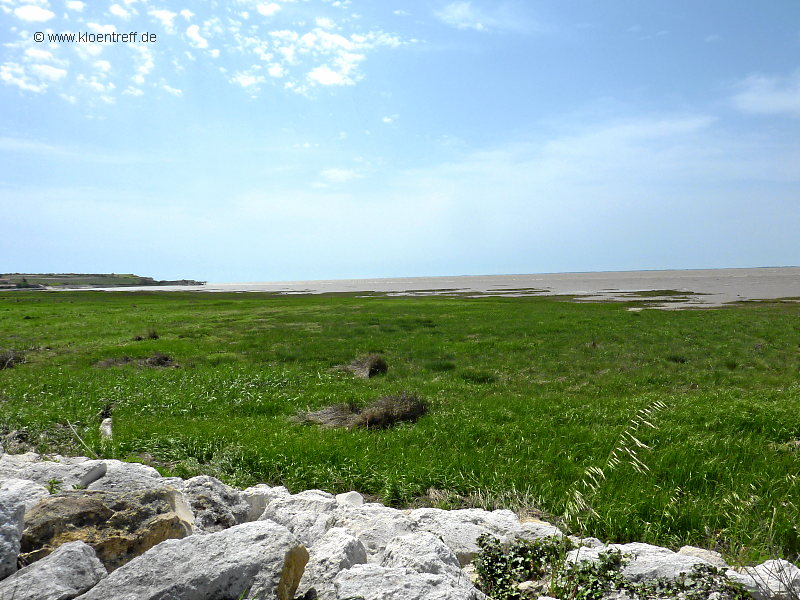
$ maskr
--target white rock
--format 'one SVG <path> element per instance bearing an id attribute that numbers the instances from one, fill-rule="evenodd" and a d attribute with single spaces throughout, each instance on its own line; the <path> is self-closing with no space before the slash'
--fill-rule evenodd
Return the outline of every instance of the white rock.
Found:
<path id="1" fill-rule="evenodd" d="M 241 497 L 239 491 L 208 475 L 200 475 L 187 480 L 181 490 L 195 515 L 195 527 L 198 532 L 207 533 L 218 532 L 246 521 L 250 507 Z"/>
<path id="2" fill-rule="evenodd" d="M 403 568 L 389 568 L 374 564 L 367 564 L 355 566 L 340 573 L 335 580 L 336 599 L 364 598 L 362 600 L 484 600 L 486 596 L 467 583 L 460 585 L 440 575 L 425 573 L 419 573 Z"/>
<path id="3" fill-rule="evenodd" d="M 88 489 L 106 491 L 121 492 L 170 486 L 178 488 L 182 487 L 183 481 L 177 478 L 163 478 L 157 470 L 152 467 L 138 463 L 131 463 L 115 460 L 108 460 L 104 461 L 106 469 L 105 475 L 88 485 Z"/>
<path id="4" fill-rule="evenodd" d="M 428 531 L 441 538 L 444 542 L 456 555 L 462 567 L 470 562 L 479 551 L 476 539 L 485 533 L 499 538 L 501 542 L 507 542 L 521 533 L 521 525 L 515 514 L 508 510 L 487 511 L 480 509 L 446 510 L 431 508 L 422 508 L 410 512 L 409 517 L 415 530 Z"/>
<path id="5" fill-rule="evenodd" d="M 36 482 L 47 487 L 51 482 L 63 491 L 86 485 L 82 481 L 93 481 L 103 469 L 104 462 L 99 460 L 91 460 L 84 457 L 75 457 L 63 461 L 64 457 L 56 456 L 51 460 L 43 460 L 40 456 L 33 453 L 27 453 L 23 455 L 3 455 L 0 459 L 0 479 L 18 478 Z M 22 457 L 15 459 L 8 460 L 7 457 Z"/>
<path id="6" fill-rule="evenodd" d="M 412 533 L 412 524 L 410 519 L 400 511 L 375 503 L 369 503 L 359 507 L 341 505 L 334 511 L 331 526 L 344 527 L 362 542 L 367 552 L 369 562 L 379 562 L 385 548 L 393 538 Z"/>
<path id="7" fill-rule="evenodd" d="M 246 519 L 248 522 L 258 520 L 264 512 L 269 502 L 276 498 L 290 495 L 288 491 L 284 486 L 271 487 L 265 484 L 257 484 L 259 485 L 249 487 L 240 493 L 242 500 L 247 503 L 249 507 Z"/>
<path id="8" fill-rule="evenodd" d="M 692 556 L 704 559 L 708 563 L 718 568 L 725 570 L 729 569 L 729 566 L 722 557 L 722 555 L 718 552 L 688 545 L 682 547 L 678 550 L 678 554 L 688 556 Z"/>
<path id="9" fill-rule="evenodd" d="M 571 551 L 567 555 L 567 562 L 599 561 L 599 553 L 611 550 L 618 550 L 624 554 L 630 555 L 629 561 L 622 569 L 622 573 L 625 578 L 634 582 L 659 578 L 674 579 L 682 573 L 690 573 L 695 564 L 709 564 L 707 560 L 697 557 L 678 554 L 666 548 L 636 542 L 627 544 L 613 544 L 597 548 L 581 548 Z"/>
<path id="10" fill-rule="evenodd" d="M 20 550 L 20 543 L 24 525 L 25 506 L 16 495 L 8 491 L 0 491 L 0 580 L 14 573 L 17 569 L 17 560 Z"/>
<path id="11" fill-rule="evenodd" d="M 283 525 L 309 547 L 314 545 L 333 525 L 333 510 L 338 506 L 333 496 L 318 490 L 309 490 L 293 495 L 281 496 L 274 499 L 268 504 L 259 520 L 271 520 Z"/>
<path id="12" fill-rule="evenodd" d="M 444 542 L 432 533 L 422 531 L 394 538 L 386 547 L 380 565 L 387 567 L 397 567 L 406 568 L 416 572 L 437 574 L 456 581 L 467 581 L 456 556 Z"/>
<path id="13" fill-rule="evenodd" d="M 536 519 L 525 519 L 520 524 L 519 529 L 516 533 L 511 535 L 527 540 L 534 540 L 552 537 L 563 538 L 563 533 L 555 526 L 549 523 Z M 586 538 L 589 539 L 596 539 L 594 538 Z"/>
<path id="14" fill-rule="evenodd" d="M 343 505 L 356 506 L 356 507 L 364 505 L 364 500 L 363 496 L 359 493 L 355 491 L 352 491 L 336 495 L 335 498 L 338 504 Z"/>
<path id="15" fill-rule="evenodd" d="M 760 600 L 796 600 L 800 595 L 800 569 L 790 562 L 783 560 L 769 560 L 755 567 L 746 567 L 735 571 L 731 570 L 727 572 L 728 576 L 742 585 L 756 598 Z"/>
<path id="16" fill-rule="evenodd" d="M 287 529 L 271 521 L 257 521 L 236 526 L 220 532 L 163 542 L 116 570 L 87 593 L 79 600 L 202 600 L 216 598 L 238 598 L 249 588 L 250 598 L 277 598 L 281 600 L 292 600 L 308 558 L 308 552 Z"/>
<path id="17" fill-rule="evenodd" d="M 74 541 L 62 545 L 46 557 L 27 566 L 0 582 L 0 598 L 18 600 L 70 600 L 86 592 L 107 576 L 106 569 L 97 558 L 93 549 L 82 541 Z"/>
<path id="18" fill-rule="evenodd" d="M 367 556 L 363 544 L 356 538 L 348 534 L 344 528 L 332 528 L 309 550 L 310 558 L 299 587 L 300 591 L 304 593 L 311 589 L 316 590 L 318 600 L 335 600 L 334 580 L 338 573 L 357 564 L 367 563 Z"/>
<path id="19" fill-rule="evenodd" d="M 26 511 L 33 507 L 41 499 L 50 495 L 48 491 L 44 486 L 28 480 L 18 479 L 6 479 L 0 483 L 0 494 L 6 494 L 8 497 L 15 498 L 17 502 L 24 504 Z"/>

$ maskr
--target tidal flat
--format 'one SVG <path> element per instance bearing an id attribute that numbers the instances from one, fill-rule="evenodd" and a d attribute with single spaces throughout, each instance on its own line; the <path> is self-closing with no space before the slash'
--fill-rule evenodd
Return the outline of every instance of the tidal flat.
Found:
<path id="1" fill-rule="evenodd" d="M 797 561 L 800 548 L 800 304 L 792 301 L 762 301 L 701 310 L 656 311 L 654 297 L 642 295 L 612 303 L 574 302 L 571 297 L 362 296 L 353 294 L 285 295 L 257 293 L 32 291 L 0 292 L 0 350 L 18 357 L 0 372 L 0 429 L 8 450 L 87 454 L 150 462 L 164 473 L 187 477 L 205 472 L 240 487 L 260 482 L 285 485 L 293 492 L 314 487 L 337 493 L 355 489 L 394 506 L 511 508 L 525 514 L 549 518 L 572 530 L 615 542 L 642 541 L 674 547 L 689 543 L 723 551 L 729 560 L 747 562 L 775 555 Z M 428 411 L 415 422 L 384 429 L 324 428 L 295 421 L 298 413 L 339 404 L 364 407 L 384 395 L 414 394 L 426 402 Z M 369 353 L 383 356 L 389 370 L 363 380 L 337 367 Z M 108 407 L 113 411 L 113 441 L 101 441 L 97 425 Z"/>

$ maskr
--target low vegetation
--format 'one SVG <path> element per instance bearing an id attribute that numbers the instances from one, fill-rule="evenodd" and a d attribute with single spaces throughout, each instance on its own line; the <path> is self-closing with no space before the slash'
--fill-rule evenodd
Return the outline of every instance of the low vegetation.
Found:
<path id="1" fill-rule="evenodd" d="M 399 506 L 423 502 L 444 507 L 506 507 L 558 521 L 565 528 L 617 542 L 642 541 L 673 547 L 689 544 L 721 550 L 731 562 L 750 562 L 777 554 L 795 561 L 800 553 L 800 451 L 800 303 L 749 303 L 726 309 L 674 311 L 648 310 L 648 297 L 625 303 L 575 303 L 556 298 L 360 297 L 346 295 L 294 296 L 144 292 L 51 292 L 16 290 L 0 293 L 0 347 L 24 353 L 26 359 L 0 371 L 0 437 L 11 436 L 15 449 L 86 454 L 78 436 L 98 455 L 125 459 L 148 455 L 163 473 L 184 476 L 209 473 L 241 487 L 259 482 L 287 485 L 293 492 L 313 487 L 338 492 L 354 489 Z M 387 428 L 366 409 L 380 397 L 404 398 L 424 399 L 425 411 Z M 296 422 L 296 416 L 340 405 L 372 426 L 324 428 Z M 377 377 L 360 378 L 336 368 L 368 355 L 378 355 L 391 367 Z M 108 404 L 114 406 L 114 440 L 108 444 L 100 439 L 98 416 Z"/>
<path id="2" fill-rule="evenodd" d="M 539 597 L 543 595 L 566 600 L 600 600 L 614 592 L 623 592 L 627 598 L 662 600 L 666 598 L 680 598 L 684 600 L 706 600 L 712 596 L 720 600 L 751 600 L 751 596 L 739 585 L 727 579 L 722 571 L 710 565 L 696 565 L 691 572 L 672 580 L 658 579 L 636 583 L 626 580 L 620 571 L 630 558 L 616 551 L 601 552 L 597 562 L 581 561 L 567 562 L 567 553 L 576 547 L 566 538 L 548 538 L 534 541 L 516 540 L 506 549 L 498 540 L 484 535 L 478 541 L 480 549 L 476 562 L 478 585 L 492 600 L 520 600 Z"/>

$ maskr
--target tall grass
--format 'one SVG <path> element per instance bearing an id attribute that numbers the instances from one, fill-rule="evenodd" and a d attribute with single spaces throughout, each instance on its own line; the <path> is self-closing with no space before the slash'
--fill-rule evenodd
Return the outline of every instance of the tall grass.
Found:
<path id="1" fill-rule="evenodd" d="M 163 472 L 185 475 L 207 472 L 241 486 L 263 481 L 297 490 L 316 487 L 336 492 L 356 489 L 399 505 L 425 500 L 450 505 L 512 506 L 538 516 L 575 515 L 569 522 L 576 530 L 614 541 L 640 540 L 676 546 L 686 543 L 714 547 L 746 560 L 767 556 L 774 547 L 788 559 L 800 552 L 798 501 L 800 461 L 794 441 L 800 439 L 800 305 L 754 304 L 717 310 L 628 312 L 624 304 L 577 304 L 546 298 L 413 298 L 165 293 L 22 292 L 0 293 L 0 347 L 26 350 L 26 363 L 0 371 L 0 429 L 25 430 L 35 449 L 84 453 L 68 422 L 95 453 L 122 458 L 150 454 Z M 382 430 L 325 430 L 291 421 L 297 413 L 344 403 L 363 408 L 382 396 L 411 392 L 426 400 L 429 412 L 417 421 Z M 362 380 L 334 368 L 368 354 L 381 354 L 390 368 L 381 376 Z M 114 406 L 114 441 L 104 446 L 99 438 L 97 414 L 109 403 Z M 145 359 L 158 353 L 170 356 L 179 368 L 148 366 Z M 131 356 L 129 364 L 98 369 L 99 360 Z M 150 327 L 158 332 L 158 339 L 131 339 Z"/>

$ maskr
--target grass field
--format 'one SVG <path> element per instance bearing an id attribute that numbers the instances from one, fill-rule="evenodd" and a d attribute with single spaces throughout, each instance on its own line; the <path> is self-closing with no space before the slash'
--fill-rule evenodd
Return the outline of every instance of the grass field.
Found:
<path id="1" fill-rule="evenodd" d="M 122 459 L 150 453 L 163 472 L 187 476 L 206 471 L 240 487 L 259 482 L 287 485 L 292 491 L 315 487 L 337 492 L 355 489 L 396 505 L 509 507 L 560 519 L 565 526 L 613 541 L 645 541 L 675 547 L 687 543 L 720 549 L 732 560 L 745 562 L 776 554 L 796 561 L 800 550 L 800 481 L 800 303 L 753 303 L 733 308 L 687 311 L 625 310 L 645 303 L 585 304 L 550 298 L 423 298 L 173 293 L 19 292 L 0 293 L 0 349 L 24 351 L 26 362 L 0 371 L 0 429 L 26 430 L 29 443 L 38 450 L 86 453 L 69 427 L 70 423 L 96 454 Z M 298 412 L 344 402 L 363 405 L 382 395 L 412 392 L 427 400 L 430 412 L 418 421 L 382 431 L 323 429 L 291 421 Z M 364 381 L 332 368 L 367 353 L 382 353 L 389 366 L 388 373 Z M 104 447 L 97 436 L 98 414 L 109 401 L 114 407 L 115 439 Z M 149 368 L 136 361 L 156 352 L 168 354 L 179 367 Z M 126 356 L 135 360 L 122 366 L 96 367 L 98 361 Z"/>

